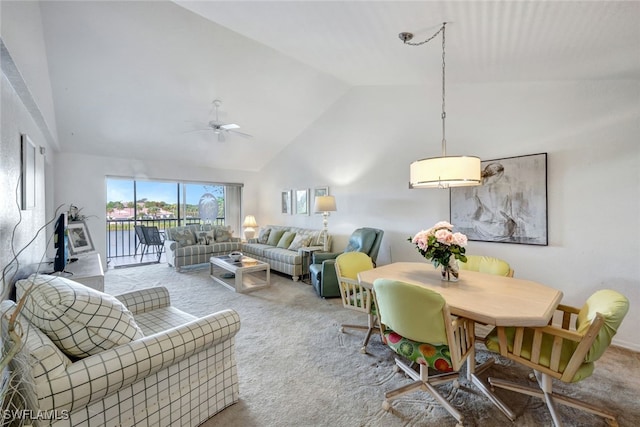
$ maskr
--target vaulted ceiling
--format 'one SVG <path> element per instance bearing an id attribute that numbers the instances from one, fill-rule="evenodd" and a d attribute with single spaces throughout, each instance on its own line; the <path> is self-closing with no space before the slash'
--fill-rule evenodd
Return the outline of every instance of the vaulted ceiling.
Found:
<path id="1" fill-rule="evenodd" d="M 446 37 L 447 84 L 461 83 L 640 79 L 640 3 L 603 1 L 516 1 L 511 2 L 457 1 L 124 1 L 41 1 L 40 7 L 56 117 L 57 137 L 61 151 L 150 160 L 171 161 L 215 168 L 259 170 L 336 102 L 353 85 L 407 85 L 440 84 L 441 42 L 439 38 L 421 47 L 404 46 L 397 36 L 400 31 L 413 31 L 417 42 L 435 33 L 443 21 L 448 21 Z M 228 137 L 222 143 L 205 125 L 212 117 L 212 100 L 221 99 L 220 121 L 236 123 L 254 138 Z"/>

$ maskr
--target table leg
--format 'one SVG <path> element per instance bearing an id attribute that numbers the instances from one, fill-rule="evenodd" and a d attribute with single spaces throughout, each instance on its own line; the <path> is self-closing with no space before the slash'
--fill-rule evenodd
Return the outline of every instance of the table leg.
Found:
<path id="1" fill-rule="evenodd" d="M 511 421 L 515 421 L 516 417 L 515 413 L 497 396 L 490 389 L 478 376 L 494 364 L 495 360 L 491 358 L 481 365 L 476 366 L 475 355 L 475 351 L 473 351 L 468 360 L 467 380 L 477 387 L 482 393 L 508 417 Z"/>

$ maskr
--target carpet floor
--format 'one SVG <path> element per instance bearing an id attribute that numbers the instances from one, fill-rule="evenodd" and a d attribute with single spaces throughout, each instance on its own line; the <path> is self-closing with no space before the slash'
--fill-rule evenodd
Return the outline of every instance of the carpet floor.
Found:
<path id="1" fill-rule="evenodd" d="M 229 307 L 236 310 L 241 317 L 241 329 L 236 336 L 236 345 L 240 398 L 238 402 L 205 422 L 202 427 L 233 426 L 454 426 L 457 422 L 425 392 L 418 391 L 394 400 L 390 412 L 381 408 L 384 392 L 411 382 L 403 374 L 394 372 L 394 353 L 380 342 L 379 335 L 372 336 L 367 354 L 359 353 L 364 331 L 346 329 L 342 334 L 338 329 L 341 323 L 363 324 L 367 318 L 342 307 L 340 299 L 321 299 L 314 292 L 312 287 L 272 272 L 272 286 L 247 294 L 238 294 L 210 280 L 208 266 L 191 267 L 178 274 L 164 263 L 139 267 L 111 270 L 105 274 L 105 292 L 116 295 L 128 291 L 162 285 L 169 290 L 173 306 L 200 317 Z M 612 346 L 596 365 L 595 374 L 573 386 L 554 381 L 554 390 L 603 407 L 618 414 L 619 426 L 640 426 L 640 354 Z M 553 422 L 542 400 L 499 389 L 495 391 L 519 416 L 513 424 L 477 390 L 461 377 L 461 387 L 455 389 L 450 383 L 437 387 L 445 397 L 464 414 L 466 426 L 550 426 Z M 526 384 L 529 370 L 491 353 L 478 343 L 478 362 L 494 356 L 497 362 L 482 375 L 514 380 Z M 607 426 L 603 418 L 564 406 L 558 406 L 564 422 L 570 426 Z"/>

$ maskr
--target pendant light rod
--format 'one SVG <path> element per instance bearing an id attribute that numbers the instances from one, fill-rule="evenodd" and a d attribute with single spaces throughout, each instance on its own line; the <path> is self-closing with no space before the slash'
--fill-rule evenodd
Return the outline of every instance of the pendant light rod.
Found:
<path id="1" fill-rule="evenodd" d="M 422 159 L 412 163 L 410 167 L 410 188 L 447 188 L 457 186 L 480 185 L 480 159 L 472 156 L 458 156 L 448 157 L 446 150 L 446 76 L 445 45 L 446 40 L 445 31 L 447 22 L 443 22 L 439 30 L 430 37 L 421 42 L 411 42 L 414 34 L 407 32 L 403 32 L 398 35 L 405 45 L 419 46 L 430 41 L 442 32 L 442 110 L 441 114 L 442 126 L 441 157 Z"/>

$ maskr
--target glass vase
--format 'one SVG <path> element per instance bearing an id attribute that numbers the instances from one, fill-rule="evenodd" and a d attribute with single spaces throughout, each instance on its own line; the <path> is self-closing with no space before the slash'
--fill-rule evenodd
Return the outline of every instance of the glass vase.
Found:
<path id="1" fill-rule="evenodd" d="M 441 280 L 448 282 L 457 282 L 459 277 L 459 269 L 458 265 L 457 260 L 452 257 L 447 265 L 441 265 Z"/>

